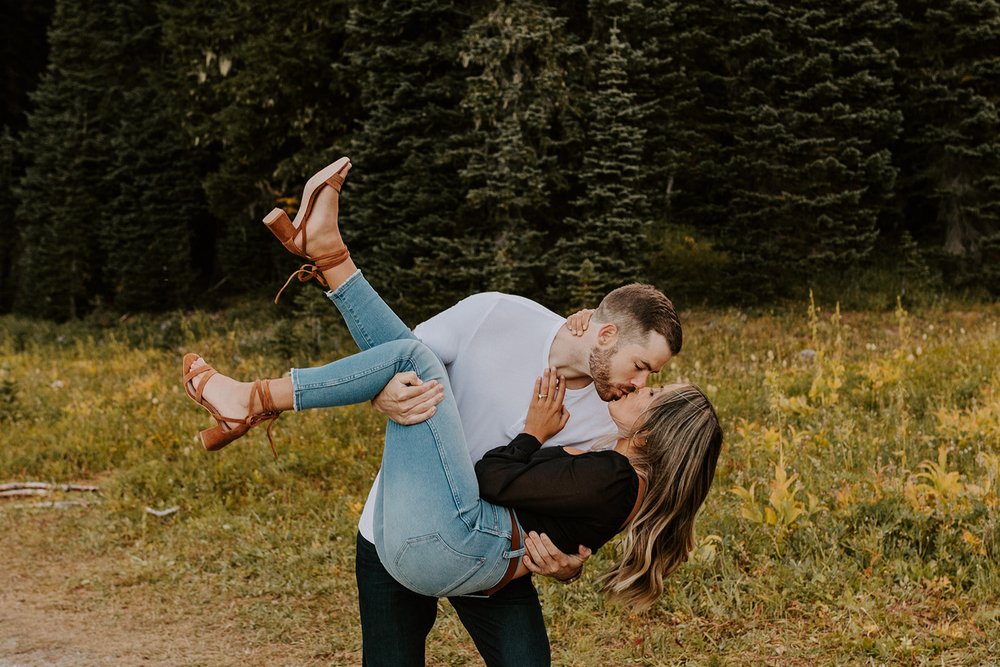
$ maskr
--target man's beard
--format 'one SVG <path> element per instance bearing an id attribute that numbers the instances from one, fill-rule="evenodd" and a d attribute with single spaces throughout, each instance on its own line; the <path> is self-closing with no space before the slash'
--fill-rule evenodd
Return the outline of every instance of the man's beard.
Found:
<path id="1" fill-rule="evenodd" d="M 610 350 L 602 350 L 598 347 L 593 348 L 589 357 L 589 365 L 591 377 L 594 383 L 595 389 L 601 399 L 606 402 L 616 400 L 623 395 L 622 390 L 611 383 L 611 359 L 618 350 L 618 346 L 616 343 Z"/>

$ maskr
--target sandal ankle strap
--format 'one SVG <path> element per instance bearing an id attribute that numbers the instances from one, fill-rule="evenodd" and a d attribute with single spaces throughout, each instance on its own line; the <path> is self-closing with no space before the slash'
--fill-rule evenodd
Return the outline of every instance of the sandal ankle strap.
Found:
<path id="1" fill-rule="evenodd" d="M 328 289 L 329 285 L 321 273 L 345 262 L 350 256 L 349 250 L 345 247 L 339 250 L 312 259 L 313 264 L 304 264 L 297 270 L 291 274 L 273 300 L 276 305 L 283 292 L 296 277 L 302 284 L 312 279 L 316 279 L 323 287 Z"/>
<path id="2" fill-rule="evenodd" d="M 272 434 L 272 427 L 282 412 L 275 407 L 271 393 L 269 380 L 255 380 L 251 388 L 248 406 L 252 412 L 255 396 L 260 406 L 260 412 L 247 416 L 246 421 L 248 426 L 253 427 L 265 421 L 269 421 L 266 432 L 274 459 L 277 460 L 277 454 Z"/>

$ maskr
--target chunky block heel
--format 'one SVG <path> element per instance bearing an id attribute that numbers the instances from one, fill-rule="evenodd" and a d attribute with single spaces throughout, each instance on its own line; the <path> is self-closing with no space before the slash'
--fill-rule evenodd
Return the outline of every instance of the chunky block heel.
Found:
<path id="1" fill-rule="evenodd" d="M 243 436 L 252 428 L 266 421 L 268 422 L 267 435 L 273 455 L 277 456 L 271 432 L 272 427 L 281 412 L 275 407 L 270 391 L 269 380 L 257 380 L 253 383 L 250 394 L 249 405 L 253 406 L 256 399 L 261 407 L 261 413 L 249 414 L 243 418 L 225 417 L 209 402 L 203 396 L 208 381 L 219 372 L 206 363 L 196 369 L 192 369 L 193 364 L 201 357 L 197 354 L 189 353 L 184 356 L 182 363 L 183 380 L 185 391 L 192 400 L 208 411 L 217 423 L 214 427 L 200 431 L 199 435 L 206 450 L 217 451 Z M 194 380 L 200 376 L 197 387 Z"/>
<path id="2" fill-rule="evenodd" d="M 297 231 L 293 225 L 286 212 L 280 208 L 275 208 L 264 218 L 263 222 L 268 228 L 290 252 L 299 256 L 305 257 L 301 250 L 293 241 Z"/>
<path id="3" fill-rule="evenodd" d="M 263 219 L 264 223 L 285 247 L 294 254 L 309 260 L 312 264 L 305 264 L 290 276 L 275 298 L 275 304 L 284 290 L 293 279 L 297 278 L 302 283 L 314 278 L 325 287 L 329 287 L 321 273 L 336 266 L 347 260 L 350 256 L 346 247 L 318 257 L 312 257 L 307 252 L 307 225 L 316 197 L 322 188 L 328 186 L 339 194 L 345 180 L 344 175 L 350 166 L 349 158 L 343 157 L 313 175 L 307 182 L 304 188 L 300 207 L 293 222 L 282 208 L 275 208 Z M 302 235 L 299 243 L 294 242 L 297 235 Z"/>

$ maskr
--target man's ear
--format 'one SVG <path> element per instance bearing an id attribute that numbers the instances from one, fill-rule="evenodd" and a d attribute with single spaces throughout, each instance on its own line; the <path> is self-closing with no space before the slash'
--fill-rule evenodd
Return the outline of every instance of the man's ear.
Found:
<path id="1" fill-rule="evenodd" d="M 612 323 L 604 323 L 597 332 L 597 342 L 600 347 L 608 347 L 612 346 L 617 342 L 618 336 L 618 328 L 616 324 Z"/>

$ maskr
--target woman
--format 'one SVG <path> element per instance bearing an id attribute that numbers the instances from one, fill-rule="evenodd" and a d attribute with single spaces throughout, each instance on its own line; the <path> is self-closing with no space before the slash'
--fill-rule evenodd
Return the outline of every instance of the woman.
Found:
<path id="1" fill-rule="evenodd" d="M 220 449 L 263 421 L 272 421 L 283 411 L 358 403 L 372 399 L 397 372 L 412 371 L 425 380 L 436 380 L 446 392 L 431 419 L 409 427 L 391 423 L 387 430 L 375 519 L 375 545 L 384 566 L 401 583 L 415 592 L 436 597 L 493 592 L 528 570 L 520 563 L 521 535 L 530 530 L 546 532 L 563 551 L 573 551 L 580 543 L 595 550 L 627 526 L 622 558 L 604 578 L 609 591 L 640 605 L 649 605 L 663 590 L 662 578 L 683 562 L 693 545 L 693 521 L 711 483 L 723 435 L 710 403 L 696 388 L 686 385 L 642 390 L 608 405 L 611 415 L 624 431 L 611 450 L 584 453 L 558 448 L 541 449 L 541 444 L 564 426 L 569 416 L 562 408 L 565 386 L 551 369 L 536 381 L 524 431 L 508 445 L 489 451 L 474 469 L 469 459 L 458 413 L 442 362 L 407 329 L 357 272 L 337 228 L 338 193 L 351 163 L 343 158 L 320 172 L 306 184 L 302 207 L 294 222 L 277 208 L 264 221 L 291 251 L 314 261 L 295 273 L 303 281 L 315 276 L 338 295 L 347 324 L 364 351 L 319 368 L 292 370 L 291 377 L 242 384 L 218 374 L 194 354 L 184 357 L 185 391 L 212 414 L 218 425 L 201 433 L 206 449 Z"/>

